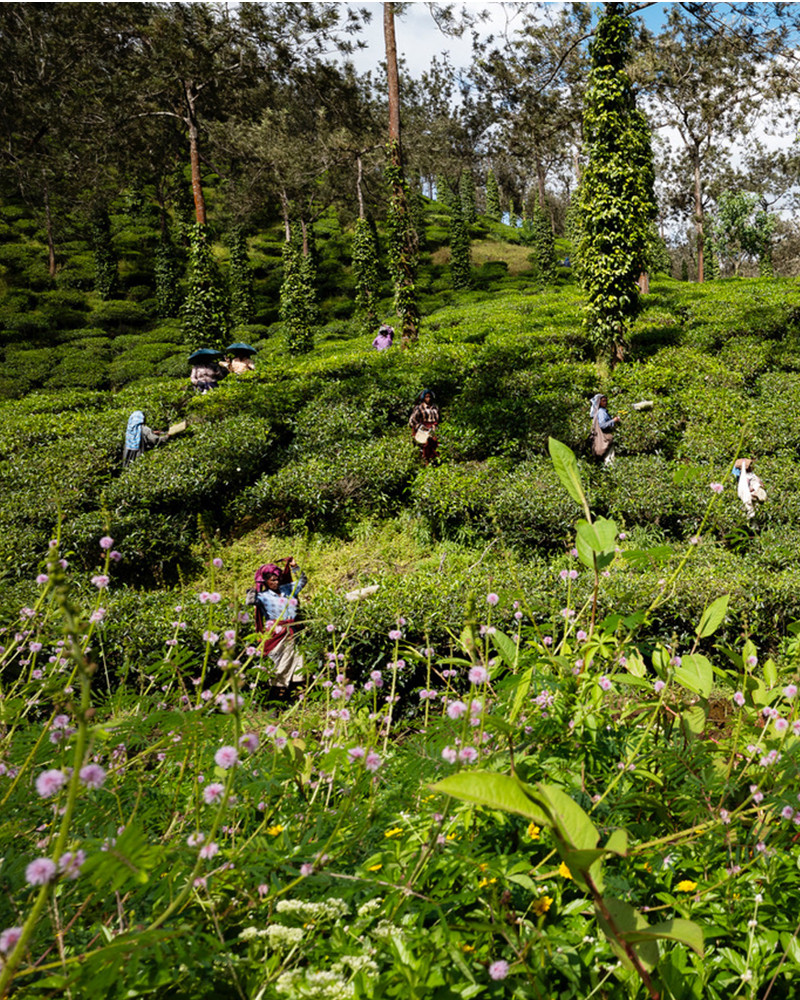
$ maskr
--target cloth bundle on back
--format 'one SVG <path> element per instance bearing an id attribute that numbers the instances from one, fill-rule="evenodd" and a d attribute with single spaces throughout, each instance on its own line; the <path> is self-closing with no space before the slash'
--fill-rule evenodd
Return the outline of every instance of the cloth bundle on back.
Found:
<path id="1" fill-rule="evenodd" d="M 294 648 L 295 633 L 292 624 L 296 619 L 299 608 L 297 596 L 308 581 L 301 569 L 298 580 L 293 579 L 292 568 L 300 569 L 292 556 L 279 562 L 283 563 L 282 567 L 273 563 L 263 565 L 255 572 L 254 587 L 247 593 L 247 604 L 254 606 L 256 631 L 263 634 L 262 649 L 272 660 L 275 667 L 275 686 L 284 687 L 302 678 L 303 658 Z"/>
<path id="2" fill-rule="evenodd" d="M 123 467 L 129 465 L 143 453 L 146 448 L 165 444 L 169 437 L 153 431 L 145 424 L 145 413 L 137 410 L 130 415 L 127 425 L 122 460 Z"/>
<path id="3" fill-rule="evenodd" d="M 737 480 L 737 494 L 743 505 L 748 519 L 754 518 L 756 514 L 753 501 L 764 502 L 767 498 L 766 492 L 760 479 L 751 469 L 753 460 L 749 458 L 741 458 L 735 462 L 732 473 Z"/>
<path id="4" fill-rule="evenodd" d="M 606 465 L 612 465 L 615 455 L 614 436 L 613 431 L 619 421 L 619 417 L 611 417 L 607 409 L 607 398 L 605 394 L 599 393 L 592 397 L 590 409 L 591 430 L 589 440 L 592 453 L 598 458 L 602 458 Z"/>

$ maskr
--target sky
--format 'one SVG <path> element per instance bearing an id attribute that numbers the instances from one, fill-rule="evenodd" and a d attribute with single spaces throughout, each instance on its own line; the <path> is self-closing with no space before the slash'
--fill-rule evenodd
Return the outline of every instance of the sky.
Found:
<path id="1" fill-rule="evenodd" d="M 445 37 L 435 26 L 426 2 L 419 0 L 410 4 L 408 9 L 396 22 L 396 38 L 399 56 L 404 58 L 411 77 L 417 77 L 428 68 L 434 55 L 449 51 L 451 64 L 457 68 L 465 67 L 471 62 L 471 39 L 468 32 L 460 38 Z M 382 2 L 354 2 L 347 5 L 356 8 L 365 8 L 373 12 L 371 21 L 361 33 L 361 37 L 367 44 L 367 48 L 355 54 L 353 60 L 357 68 L 362 72 L 376 67 L 384 58 Z M 514 16 L 510 5 L 496 0 L 468 0 L 455 5 L 473 12 L 488 11 L 490 16 L 479 29 L 483 35 L 496 33 L 504 28 L 509 18 Z M 654 3 L 640 15 L 651 30 L 657 30 L 664 19 L 664 12 L 672 3 Z M 604 4 L 592 1 L 587 6 L 600 10 Z M 553 0 L 551 6 L 562 7 L 561 0 Z"/>

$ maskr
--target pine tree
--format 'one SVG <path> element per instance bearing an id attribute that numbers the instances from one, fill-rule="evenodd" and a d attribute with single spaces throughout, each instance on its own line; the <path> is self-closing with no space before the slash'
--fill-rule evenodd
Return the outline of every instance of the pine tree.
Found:
<path id="1" fill-rule="evenodd" d="M 463 170 L 459 180 L 459 200 L 461 215 L 464 222 L 468 225 L 476 221 L 477 216 L 476 205 L 476 197 L 474 180 L 470 170 Z"/>
<path id="2" fill-rule="evenodd" d="M 378 323 L 377 304 L 379 289 L 378 255 L 374 232 L 369 222 L 362 218 L 357 221 L 354 230 L 352 249 L 352 265 L 355 283 L 355 321 L 360 332 L 365 335 L 373 332 Z"/>
<path id="3" fill-rule="evenodd" d="M 585 101 L 584 124 L 588 161 L 578 193 L 583 234 L 578 249 L 582 282 L 589 300 L 585 310 L 585 325 L 597 352 L 610 352 L 612 365 L 623 357 L 626 332 L 639 309 L 638 277 L 646 270 L 649 225 L 656 211 L 653 189 L 654 175 L 649 125 L 636 107 L 632 87 L 625 70 L 633 29 L 621 3 L 607 3 L 590 47 L 592 64 Z"/>
<path id="4" fill-rule="evenodd" d="M 207 346 L 224 347 L 229 331 L 227 303 L 219 273 L 213 258 L 208 240 L 207 227 L 196 222 L 189 229 L 189 289 L 182 311 L 182 326 L 185 342 L 192 346 Z"/>
<path id="5" fill-rule="evenodd" d="M 529 244 L 533 250 L 530 256 L 535 274 L 543 283 L 548 283 L 556 277 L 555 243 L 551 225 L 543 209 L 537 205 L 534 209 L 532 217 L 529 221 L 530 231 Z"/>
<path id="6" fill-rule="evenodd" d="M 156 297 L 159 316 L 163 318 L 174 317 L 179 314 L 181 301 L 179 281 L 180 274 L 177 251 L 167 231 L 160 237 L 155 253 L 154 270 Z"/>
<path id="7" fill-rule="evenodd" d="M 488 173 L 486 187 L 486 215 L 490 218 L 496 221 L 500 221 L 502 217 L 499 190 L 496 178 L 491 168 Z"/>
<path id="8" fill-rule="evenodd" d="M 451 272 L 454 289 L 465 289 L 471 287 L 472 282 L 470 252 L 470 238 L 468 228 L 460 215 L 456 213 L 452 216 L 450 228 L 451 234 L 450 238 Z"/>
<path id="9" fill-rule="evenodd" d="M 249 265 L 247 242 L 243 231 L 238 226 L 228 235 L 228 243 L 230 254 L 230 260 L 228 280 L 230 299 L 230 313 L 232 326 L 245 325 L 252 321 L 254 310 L 253 283 L 252 271 Z"/>
<path id="10" fill-rule="evenodd" d="M 103 300 L 111 299 L 116 291 L 118 283 L 118 262 L 113 250 L 108 211 L 105 207 L 98 206 L 93 210 L 90 224 L 92 244 L 94 255 L 94 288 Z"/>

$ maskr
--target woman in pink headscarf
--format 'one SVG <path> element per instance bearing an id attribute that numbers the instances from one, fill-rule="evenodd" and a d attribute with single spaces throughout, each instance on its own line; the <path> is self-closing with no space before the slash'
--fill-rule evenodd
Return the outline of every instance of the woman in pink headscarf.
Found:
<path id="1" fill-rule="evenodd" d="M 275 666 L 274 685 L 285 688 L 293 681 L 301 680 L 303 657 L 294 648 L 294 631 L 292 625 L 296 619 L 299 606 L 297 596 L 307 582 L 307 577 L 299 568 L 293 557 L 289 557 L 282 568 L 272 563 L 261 566 L 255 575 L 255 587 L 247 594 L 247 603 L 255 606 L 256 631 L 264 634 L 262 649 L 272 660 Z M 292 569 L 299 570 L 298 580 L 294 580 Z"/>

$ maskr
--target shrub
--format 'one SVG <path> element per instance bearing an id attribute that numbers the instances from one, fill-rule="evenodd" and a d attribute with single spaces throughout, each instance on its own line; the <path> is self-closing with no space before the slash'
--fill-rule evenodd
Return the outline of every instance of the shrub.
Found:
<path id="1" fill-rule="evenodd" d="M 139 304 L 126 300 L 108 300 L 98 304 L 89 317 L 91 323 L 107 331 L 121 333 L 140 327 L 147 322 L 148 316 Z"/>
<path id="2" fill-rule="evenodd" d="M 263 477 L 236 502 L 238 513 L 272 518 L 282 523 L 297 522 L 311 528 L 324 527 L 328 530 L 343 530 L 353 521 L 367 513 L 385 514 L 397 508 L 406 485 L 412 477 L 418 458 L 407 437 L 403 434 L 365 442 L 356 442 L 344 445 L 338 455 L 326 457 L 315 456 L 286 465 L 276 474 Z"/>
<path id="3" fill-rule="evenodd" d="M 120 478 L 111 484 L 106 493 L 106 503 L 120 515 L 138 509 L 146 519 L 148 512 L 206 514 L 212 522 L 220 518 L 223 508 L 237 492 L 265 471 L 271 459 L 270 441 L 263 422 L 248 416 L 228 418 L 212 425 L 197 428 L 193 434 L 178 438 L 148 453 L 125 470 Z"/>
<path id="4" fill-rule="evenodd" d="M 109 376 L 108 351 L 104 350 L 98 337 L 98 341 L 76 342 L 60 350 L 60 358 L 46 384 L 48 388 L 79 387 L 90 389 L 97 389 L 107 385 Z"/>

